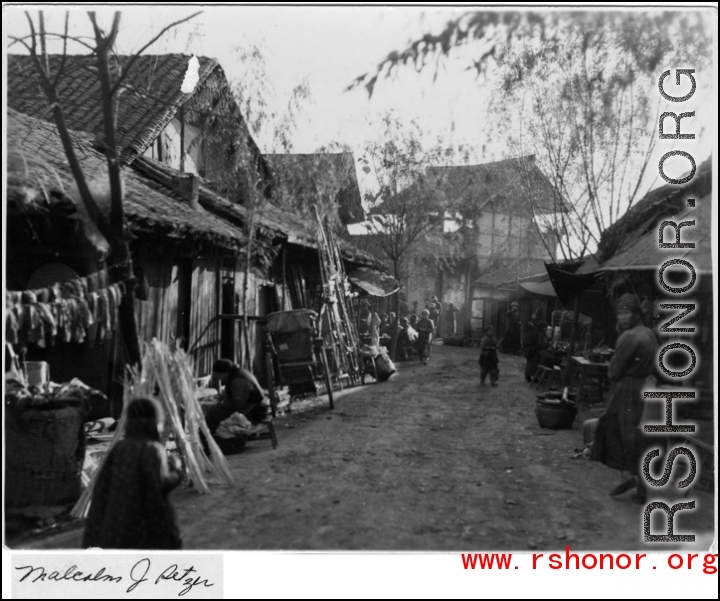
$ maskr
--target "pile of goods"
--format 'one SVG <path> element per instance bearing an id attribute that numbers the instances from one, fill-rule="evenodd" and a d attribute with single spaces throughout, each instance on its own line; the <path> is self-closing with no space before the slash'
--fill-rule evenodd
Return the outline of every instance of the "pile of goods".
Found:
<path id="1" fill-rule="evenodd" d="M 164 407 L 166 415 L 166 430 L 160 441 L 168 447 L 175 447 L 181 458 L 185 478 L 202 494 L 209 492 L 209 478 L 216 477 L 223 486 L 235 486 L 234 480 L 225 457 L 207 428 L 199 400 L 201 394 L 194 373 L 192 359 L 182 350 L 170 350 L 168 345 L 155 340 L 143 347 L 142 372 L 131 371 L 126 379 L 124 389 L 124 408 L 108 450 L 108 455 L 116 443 L 122 438 L 125 428 L 125 411 L 131 400 L 141 397 L 157 397 Z M 101 465 L 94 475 L 72 512 L 74 517 L 82 517 L 86 515 Z M 209 456 L 205 452 L 200 436 L 201 431 L 208 446 Z"/>
<path id="2" fill-rule="evenodd" d="M 388 353 L 386 347 L 382 346 L 363 345 L 361 348 L 361 356 L 363 357 L 365 365 L 365 372 L 369 371 L 368 366 L 373 363 L 368 363 L 368 360 L 373 360 L 374 374 L 371 370 L 369 373 L 375 377 L 378 382 L 383 382 L 389 380 L 392 375 L 396 372 L 396 368 Z"/>
<path id="3" fill-rule="evenodd" d="M 6 457 L 5 502 L 6 508 L 19 508 L 33 506 L 59 506 L 76 502 L 80 496 L 82 485 L 82 470 L 85 453 L 84 421 L 94 403 L 107 403 L 106 397 L 100 392 L 89 387 L 77 379 L 65 384 L 46 383 L 39 386 L 29 386 L 22 372 L 6 375 L 5 400 L 6 417 L 5 432 Z"/>

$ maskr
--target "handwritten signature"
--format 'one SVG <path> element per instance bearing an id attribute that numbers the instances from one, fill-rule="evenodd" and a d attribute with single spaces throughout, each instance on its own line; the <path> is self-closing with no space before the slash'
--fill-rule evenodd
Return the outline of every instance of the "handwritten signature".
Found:
<path id="1" fill-rule="evenodd" d="M 25 572 L 18 582 L 27 581 L 31 583 L 39 582 L 62 582 L 67 581 L 79 583 L 86 582 L 109 582 L 115 584 L 128 580 L 132 582 L 125 592 L 130 593 L 143 583 L 152 582 L 151 563 L 150 558 L 143 558 L 134 564 L 129 573 L 127 579 L 106 572 L 106 568 L 102 567 L 95 572 L 83 572 L 74 564 L 64 571 L 60 570 L 48 571 L 45 567 L 28 565 L 14 568 Z M 202 577 L 193 566 L 186 568 L 181 568 L 175 563 L 161 570 L 154 580 L 155 586 L 165 581 L 175 582 L 182 587 L 177 596 L 184 596 L 196 586 L 212 587 L 213 583 Z"/>

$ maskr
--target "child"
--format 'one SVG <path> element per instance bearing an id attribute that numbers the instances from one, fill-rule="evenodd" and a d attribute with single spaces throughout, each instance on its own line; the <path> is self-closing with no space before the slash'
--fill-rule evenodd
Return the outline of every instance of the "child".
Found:
<path id="1" fill-rule="evenodd" d="M 479 359 L 479 363 L 481 370 L 480 379 L 481 377 L 481 385 L 485 386 L 485 379 L 489 374 L 491 386 L 497 386 L 499 376 L 498 359 L 496 345 L 496 341 L 493 328 L 489 326 L 484 329 L 484 336 L 482 339 L 480 347 L 481 351 Z"/>
<path id="2" fill-rule="evenodd" d="M 421 318 L 415 327 L 418 333 L 418 338 L 417 342 L 418 346 L 418 355 L 422 364 L 427 364 L 430 354 L 430 347 L 433 336 L 435 332 L 435 324 L 429 317 L 429 311 L 423 310 L 421 314 Z"/>
<path id="3" fill-rule="evenodd" d="M 163 428 L 163 410 L 158 400 L 141 398 L 132 400 L 127 410 L 125 438 L 117 443 L 107 457 L 96 482 L 83 537 L 83 548 L 96 547 L 118 549 L 181 549 L 181 541 L 174 511 L 168 499 L 169 494 L 180 482 L 180 474 L 175 468 L 169 468 L 165 449 L 160 442 L 160 433 Z"/>

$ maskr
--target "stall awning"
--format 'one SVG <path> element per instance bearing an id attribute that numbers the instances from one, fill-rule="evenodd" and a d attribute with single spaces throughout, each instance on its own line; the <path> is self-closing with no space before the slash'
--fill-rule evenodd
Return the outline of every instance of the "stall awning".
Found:
<path id="1" fill-rule="evenodd" d="M 550 280 L 540 282 L 521 282 L 518 286 L 529 292 L 537 295 L 553 297 L 558 297 Z"/>
<path id="2" fill-rule="evenodd" d="M 398 291 L 400 286 L 397 280 L 393 277 L 368 268 L 359 268 L 347 274 L 350 282 L 371 296 L 383 297 L 388 296 Z"/>
<path id="3" fill-rule="evenodd" d="M 547 264 L 546 268 L 556 295 L 564 305 L 568 305 L 583 292 L 595 283 L 595 276 L 591 274 L 584 274 L 580 275 L 558 268 L 557 266 Z"/>

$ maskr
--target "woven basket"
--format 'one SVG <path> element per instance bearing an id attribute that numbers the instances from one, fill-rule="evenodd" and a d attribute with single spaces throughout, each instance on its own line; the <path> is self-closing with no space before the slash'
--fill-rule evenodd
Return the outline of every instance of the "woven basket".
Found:
<path id="1" fill-rule="evenodd" d="M 81 477 L 85 451 L 84 438 L 84 409 L 80 406 L 66 406 L 55 409 L 29 409 L 24 411 L 6 410 L 5 436 L 6 451 L 5 460 L 5 506 L 17 508 L 33 505 L 50 506 L 74 503 L 81 495 Z"/>
<path id="2" fill-rule="evenodd" d="M 542 428 L 555 429 L 566 429 L 571 428 L 577 414 L 577 406 L 573 403 L 562 402 L 560 403 L 549 403 L 539 399 L 536 404 L 535 412 L 539 424 Z"/>

